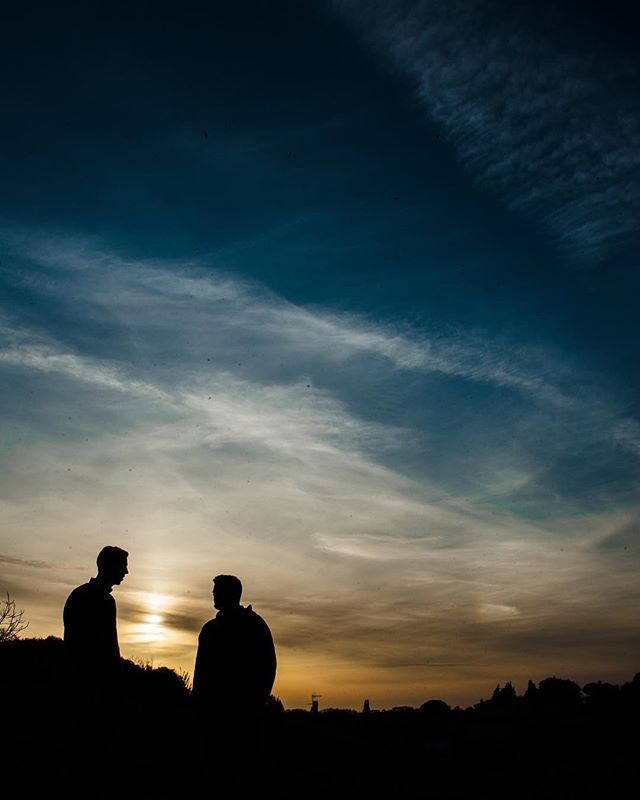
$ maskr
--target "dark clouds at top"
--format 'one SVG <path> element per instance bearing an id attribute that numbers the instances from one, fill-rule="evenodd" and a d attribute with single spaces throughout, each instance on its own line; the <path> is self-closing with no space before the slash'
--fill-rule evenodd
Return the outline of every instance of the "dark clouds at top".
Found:
<path id="1" fill-rule="evenodd" d="M 572 252 L 601 260 L 614 251 L 617 257 L 631 238 L 637 246 L 637 220 L 640 213 L 640 124 L 637 85 L 640 74 L 640 59 L 624 26 L 638 23 L 637 15 L 628 19 L 619 5 L 480 2 L 441 3 L 431 0 L 413 3 L 383 2 L 362 4 L 348 1 L 338 4 L 415 79 L 422 106 L 442 126 L 453 141 L 464 165 L 486 188 L 504 196 L 511 206 L 543 220 Z"/>
<path id="2" fill-rule="evenodd" d="M 5 16 L 2 58 L 5 104 L 0 157 L 4 180 L 0 211 L 9 226 L 27 223 L 59 232 L 98 235 L 134 256 L 177 257 L 215 253 L 217 261 L 261 281 L 294 301 L 322 303 L 456 327 L 513 331 L 513 336 L 564 341 L 577 359 L 631 375 L 634 356 L 618 342 L 633 335 L 636 250 L 629 238 L 637 212 L 637 172 L 632 167 L 637 120 L 632 80 L 617 80 L 621 70 L 633 76 L 636 63 L 625 16 L 574 3 L 563 15 L 544 6 L 477 4 L 368 4 L 366 16 L 350 3 L 357 25 L 352 29 L 328 3 L 242 3 L 214 10 L 195 2 L 179 10 L 162 5 L 75 4 L 14 6 Z M 385 48 L 369 52 L 356 32 L 363 25 L 381 29 L 390 17 Z M 557 249 L 558 238 L 537 225 L 544 220 L 574 233 L 568 256 Z M 566 103 L 575 70 L 583 82 L 579 102 Z M 7 303 L 19 306 L 23 296 L 3 281 Z M 570 146 L 574 128 L 589 136 L 591 144 Z M 401 71 L 389 70 L 388 48 L 397 49 Z M 414 77 L 430 81 L 419 105 Z M 593 270 L 596 249 L 602 274 L 582 275 L 580 266 Z M 527 47 L 535 50 L 538 68 L 527 68 Z M 418 42 L 405 37 L 425 22 Z M 472 182 L 488 169 L 494 171 L 477 186 Z M 508 203 L 526 206 L 509 212 Z"/>
<path id="3" fill-rule="evenodd" d="M 125 258 L 122 271 L 108 255 L 95 275 L 61 273 L 37 252 L 28 257 L 8 239 L 2 256 L 0 286 L 10 322 L 39 330 L 91 357 L 131 359 L 131 332 L 93 302 L 127 280 L 126 258 L 172 258 L 239 279 L 258 282 L 297 303 L 357 313 L 432 343 L 442 337 L 448 366 L 427 381 L 382 373 L 361 355 L 357 382 L 343 370 L 289 355 L 277 375 L 272 361 L 241 354 L 256 340 L 249 328 L 218 364 L 264 381 L 292 379 L 301 368 L 326 390 L 339 393 L 364 418 L 425 431 L 431 458 L 416 450 L 403 453 L 405 469 L 473 493 L 501 461 L 529 476 L 526 485 L 508 491 L 520 510 L 535 514 L 542 499 L 556 509 L 599 508 L 631 496 L 638 472 L 633 449 L 638 404 L 634 237 L 638 201 L 635 139 L 638 129 L 633 78 L 637 65 L 624 6 L 527 4 L 347 2 L 333 4 L 245 3 L 214 10 L 195 2 L 182 8 L 92 4 L 16 7 L 7 15 L 3 58 L 8 112 L 2 129 L 5 188 L 1 206 L 5 235 L 95 237 Z M 541 386 L 569 397 L 568 405 L 538 408 Z M 41 410 L 16 403 L 12 392 L 6 399 L 36 426 L 48 426 Z M 167 364 L 182 346 L 199 350 L 190 335 L 172 337 Z M 494 379 L 475 378 L 476 363 L 490 367 Z M 29 376 L 15 375 L 15 391 L 29 391 Z M 457 370 L 469 381 L 462 392 L 449 377 Z M 367 50 L 357 34 L 362 28 L 377 47 Z M 88 246 L 86 260 L 95 264 L 95 247 Z M 570 253 L 558 252 L 558 232 Z M 125 320 L 131 305 L 120 307 L 118 319 Z M 389 70 L 391 53 L 400 69 Z M 538 223 L 555 229 L 548 237 Z M 134 357 L 137 370 L 149 365 Z"/>

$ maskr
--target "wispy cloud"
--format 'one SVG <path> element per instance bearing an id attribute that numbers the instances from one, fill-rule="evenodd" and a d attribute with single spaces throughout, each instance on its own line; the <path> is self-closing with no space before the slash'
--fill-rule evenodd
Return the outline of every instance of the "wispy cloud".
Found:
<path id="1" fill-rule="evenodd" d="M 53 344 L 43 344 L 40 336 L 26 329 L 18 330 L 11 328 L 0 329 L 0 342 L 5 345 L 0 351 L 0 362 L 8 365 L 19 366 L 47 373 L 56 372 L 73 379 L 95 385 L 106 389 L 135 394 L 161 400 L 168 400 L 167 395 L 155 387 L 127 376 L 114 365 L 91 358 L 84 357 L 71 352 L 66 352 Z"/>
<path id="2" fill-rule="evenodd" d="M 509 8 L 494 3 L 421 1 L 407 4 L 390 0 L 363 3 L 358 0 L 338 0 L 337 5 L 376 47 L 416 81 L 419 99 L 428 115 L 442 125 L 456 147 L 462 161 L 479 181 L 503 195 L 511 206 L 543 219 L 572 251 L 590 258 L 604 256 L 620 241 L 635 235 L 640 204 L 639 164 L 640 124 L 634 102 L 635 68 L 624 56 L 610 51 L 578 32 L 571 16 L 581 11 L 562 7 L 539 9 L 533 19 L 518 3 Z M 541 15 L 548 24 L 539 24 Z"/>
<path id="3" fill-rule="evenodd" d="M 549 507 L 562 488 L 548 477 L 558 458 L 585 446 L 634 459 L 635 427 L 603 393 L 582 391 L 598 382 L 569 369 L 556 357 L 463 333 L 445 335 L 323 309 L 302 307 L 206 263 L 136 261 L 87 244 L 34 237 L 30 245 L 13 245 L 15 282 L 25 281 L 20 264 L 29 260 L 29 292 L 57 313 L 35 318 L 15 310 L 3 319 L 0 370 L 10 378 L 0 488 L 3 523 L 1 538 L 10 587 L 29 600 L 35 632 L 59 631 L 59 612 L 71 587 L 92 574 L 97 550 L 105 544 L 121 544 L 131 553 L 129 577 L 118 590 L 126 655 L 162 658 L 191 670 L 198 626 L 210 615 L 210 579 L 216 572 L 237 572 L 245 578 L 246 598 L 268 617 L 283 653 L 283 687 L 288 699 L 303 696 L 299 675 L 319 675 L 353 693 L 365 674 L 384 695 L 401 681 L 418 698 L 423 691 L 425 669 L 438 687 L 469 684 L 471 664 L 495 678 L 496 663 L 518 665 L 519 637 L 551 627 L 560 635 L 563 614 L 575 622 L 576 603 L 603 626 L 618 598 L 636 580 L 630 570 L 609 578 L 598 571 L 628 517 L 609 511 L 585 520 L 580 501 L 572 507 L 573 518 L 510 512 L 508 499 L 526 492 L 533 507 Z M 470 402 L 466 419 L 460 410 L 474 390 L 511 398 L 499 408 L 516 412 L 496 421 L 527 455 L 515 465 L 508 447 L 485 458 L 478 444 L 496 409 Z M 369 414 L 369 385 L 391 402 L 408 403 L 404 385 L 417 381 L 422 390 L 410 400 L 417 407 L 433 405 L 432 417 Z M 466 463 L 478 461 L 474 489 L 461 491 L 455 479 Z M 167 599 L 160 624 L 144 602 L 151 590 Z M 442 486 L 443 447 L 456 468 L 450 491 Z M 36 562 L 65 563 L 38 583 Z M 435 392 L 445 382 L 445 408 Z M 574 652 L 591 652 L 584 640 Z"/>
<path id="4" fill-rule="evenodd" d="M 0 554 L 0 563 L 16 566 L 21 566 L 39 569 L 51 569 L 56 565 L 50 562 L 31 559 L 26 559 Z"/>
<path id="5" fill-rule="evenodd" d="M 299 373 L 305 360 L 321 360 L 331 363 L 350 361 L 361 356 L 379 357 L 393 369 L 438 374 L 508 388 L 559 406 L 570 406 L 575 399 L 541 374 L 556 371 L 556 377 L 569 381 L 573 377 L 565 365 L 553 364 L 549 354 L 524 353 L 461 331 L 453 338 L 369 319 L 361 316 L 293 305 L 259 285 L 229 277 L 216 263 L 188 262 L 131 261 L 82 240 L 58 239 L 13 239 L 16 252 L 69 276 L 68 283 L 42 281 L 39 288 L 49 296 L 57 293 L 72 306 L 75 315 L 122 326 L 144 353 L 149 336 L 171 334 L 173 343 L 185 348 L 181 354 L 193 362 L 208 354 L 206 362 L 242 366 L 236 357 L 250 345 L 260 354 L 247 362 L 255 370 L 264 357 L 278 365 L 293 364 Z M 6 360 L 23 361 L 43 369 L 60 365 L 84 378 L 81 360 L 65 362 L 62 354 L 47 353 L 46 347 L 28 341 L 35 333 L 13 331 L 27 341 L 14 344 L 3 356 Z M 97 379 L 119 385 L 117 375 L 105 368 Z M 167 361 L 176 355 L 169 348 Z M 140 353 L 129 352 L 130 359 Z M 12 334 L 8 325 L 4 334 Z"/>
<path id="6" fill-rule="evenodd" d="M 87 240 L 12 235 L 14 253 L 59 274 L 63 280 L 38 279 L 30 274 L 29 285 L 67 308 L 78 326 L 97 323 L 112 334 L 100 348 L 100 356 L 78 351 L 73 327 L 59 333 L 66 341 L 57 341 L 50 332 L 34 331 L 6 321 L 2 333 L 6 343 L 0 354 L 0 361 L 47 371 L 58 371 L 76 379 L 169 403 L 179 395 L 193 394 L 196 387 L 208 396 L 222 374 L 274 386 L 301 384 L 318 407 L 328 397 L 313 376 L 326 377 L 340 368 L 343 382 L 374 374 L 384 374 L 389 380 L 404 373 L 435 376 L 513 392 L 522 402 L 554 408 L 577 419 L 588 419 L 592 431 L 636 455 L 640 449 L 640 427 L 635 420 L 615 411 L 606 395 L 591 376 L 581 374 L 550 352 L 489 338 L 478 332 L 457 331 L 449 335 L 322 309 L 312 309 L 293 304 L 257 284 L 235 278 L 213 261 L 170 262 L 125 259 Z M 116 343 L 109 352 L 108 341 Z"/>

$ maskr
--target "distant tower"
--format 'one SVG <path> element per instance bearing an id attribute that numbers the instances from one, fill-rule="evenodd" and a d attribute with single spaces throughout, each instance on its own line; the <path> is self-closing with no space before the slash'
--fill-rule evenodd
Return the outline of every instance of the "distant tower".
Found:
<path id="1" fill-rule="evenodd" d="M 370 707 L 369 699 L 365 699 L 364 702 L 362 710 L 363 715 L 364 714 L 369 714 L 371 710 Z"/>
<path id="2" fill-rule="evenodd" d="M 318 699 L 322 696 L 317 694 L 312 694 L 311 699 L 312 697 L 311 707 L 310 709 L 311 713 L 316 714 L 319 712 L 319 704 Z"/>

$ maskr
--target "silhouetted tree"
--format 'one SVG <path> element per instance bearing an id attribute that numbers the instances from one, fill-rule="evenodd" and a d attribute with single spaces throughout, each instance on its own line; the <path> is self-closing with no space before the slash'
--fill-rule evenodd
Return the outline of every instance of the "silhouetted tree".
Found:
<path id="1" fill-rule="evenodd" d="M 517 697 L 511 684 L 500 686 L 493 699 L 467 709 L 451 709 L 443 700 L 431 699 L 415 709 L 403 705 L 388 711 L 373 711 L 366 717 L 354 710 L 328 709 L 312 717 L 306 710 L 285 711 L 278 697 L 270 697 L 264 722 L 265 767 L 252 746 L 247 747 L 247 730 L 241 726 L 232 740 L 244 773 L 262 776 L 266 789 L 262 795 L 238 792 L 238 796 L 300 796 L 293 791 L 308 779 L 310 753 L 324 768 L 314 773 L 313 787 L 304 789 L 304 797 L 327 797 L 343 780 L 372 796 L 407 797 L 423 796 L 414 788 L 428 780 L 431 797 L 471 796 L 489 794 L 506 780 L 521 794 L 547 798 L 572 797 L 624 797 L 622 778 L 633 780 L 637 773 L 637 721 L 640 708 L 640 674 L 621 687 L 599 681 L 584 685 L 584 707 L 578 684 L 555 677 L 542 681 L 540 690 L 530 681 L 525 696 L 534 706 Z M 69 680 L 73 679 L 61 639 L 52 637 L 45 640 L 20 638 L 0 643 L 0 685 L 12 687 L 0 699 L 0 718 L 5 729 L 31 757 L 34 768 L 28 780 L 45 782 L 36 796 L 116 796 L 114 786 L 127 774 L 126 796 L 173 795 L 211 793 L 212 787 L 224 785 L 227 754 L 208 748 L 202 752 L 203 772 L 192 770 L 194 736 L 188 734 L 192 709 L 185 677 L 165 668 L 123 660 L 119 691 L 112 708 L 118 722 L 117 761 L 111 761 L 116 750 L 106 747 L 102 761 L 83 761 L 69 738 L 77 729 L 75 716 L 65 712 Z M 94 706 L 87 706 L 80 736 L 93 737 Z M 457 794 L 441 793 L 454 781 Z M 233 768 L 231 778 L 235 782 L 240 773 Z"/>
<path id="2" fill-rule="evenodd" d="M 558 678 L 554 676 L 542 680 L 539 685 L 540 700 L 547 706 L 552 706 L 564 708 L 577 707 L 581 704 L 582 695 L 579 685 L 570 680 Z"/>
<path id="3" fill-rule="evenodd" d="M 621 696 L 625 704 L 634 707 L 640 706 L 640 673 L 636 673 L 632 681 L 624 684 L 621 689 Z"/>
<path id="4" fill-rule="evenodd" d="M 535 684 L 531 679 L 528 682 L 527 688 L 523 696 L 524 700 L 528 703 L 532 704 L 537 702 L 539 699 L 539 691 Z"/>
<path id="5" fill-rule="evenodd" d="M 444 701 L 437 699 L 431 699 L 422 704 L 419 708 L 420 713 L 430 719 L 440 719 L 448 715 L 451 710 L 450 706 Z"/>
<path id="6" fill-rule="evenodd" d="M 5 641 L 10 641 L 18 638 L 19 634 L 28 627 L 29 623 L 23 620 L 24 610 L 17 610 L 15 602 L 11 598 L 8 592 L 5 599 L 0 604 L 0 642 Z"/>
<path id="7" fill-rule="evenodd" d="M 587 683 L 583 688 L 583 692 L 586 697 L 586 706 L 601 711 L 611 710 L 617 707 L 620 701 L 621 695 L 619 686 L 600 681 Z"/>
<path id="8" fill-rule="evenodd" d="M 270 695 L 267 701 L 266 706 L 266 710 L 269 715 L 278 715 L 284 713 L 285 710 L 284 705 L 279 697 L 272 695 Z"/>
<path id="9" fill-rule="evenodd" d="M 515 690 L 513 687 L 510 681 L 505 684 L 502 690 L 499 683 L 493 693 L 491 702 L 496 706 L 503 708 L 507 708 L 513 706 L 517 698 Z"/>

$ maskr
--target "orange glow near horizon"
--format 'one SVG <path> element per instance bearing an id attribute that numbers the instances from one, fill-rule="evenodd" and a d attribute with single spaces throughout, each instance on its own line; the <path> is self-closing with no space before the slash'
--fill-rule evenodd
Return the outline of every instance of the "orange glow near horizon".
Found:
<path id="1" fill-rule="evenodd" d="M 360 658 L 351 660 L 336 653 L 334 642 L 326 642 L 326 648 L 315 646 L 307 648 L 289 647 L 281 641 L 287 636 L 286 618 L 264 613 L 274 633 L 278 659 L 278 670 L 273 693 L 281 698 L 286 708 L 309 708 L 311 693 L 321 695 L 320 708 L 335 707 L 361 708 L 366 697 L 374 708 L 390 708 L 397 705 L 419 705 L 429 699 L 438 698 L 452 705 L 467 706 L 489 697 L 496 684 L 511 680 L 519 693 L 524 691 L 530 678 L 536 683 L 552 674 L 571 679 L 581 684 L 604 678 L 616 684 L 631 680 L 636 669 L 631 662 L 625 666 L 615 665 L 615 655 L 604 655 L 579 663 L 566 657 L 550 665 L 543 654 L 534 659 L 525 655 L 480 663 L 458 664 L 408 664 L 391 667 L 376 663 L 376 655 L 371 649 L 363 650 Z M 150 610 L 128 617 L 126 601 L 119 602 L 119 629 L 122 657 L 166 667 L 193 675 L 198 631 L 173 628 L 166 624 L 166 616 L 173 605 L 171 595 L 130 592 L 145 609 L 164 609 L 164 613 Z M 56 629 L 45 616 L 36 616 L 23 636 L 45 637 L 52 634 L 61 635 L 61 628 Z"/>
<path id="2" fill-rule="evenodd" d="M 135 657 L 147 661 L 150 656 L 141 654 L 141 650 L 149 649 L 153 650 L 150 660 L 155 661 L 157 656 L 161 656 L 175 644 L 180 641 L 180 635 L 166 624 L 166 616 L 173 604 L 170 595 L 157 592 L 130 592 L 131 599 L 135 605 L 136 611 L 129 615 L 125 615 L 122 625 L 122 642 L 124 649 L 129 648 L 135 651 Z"/>

